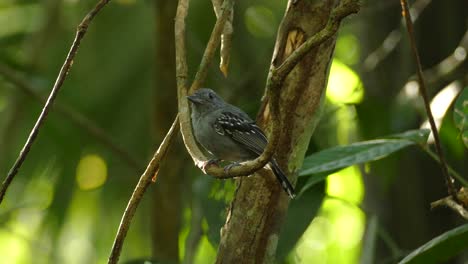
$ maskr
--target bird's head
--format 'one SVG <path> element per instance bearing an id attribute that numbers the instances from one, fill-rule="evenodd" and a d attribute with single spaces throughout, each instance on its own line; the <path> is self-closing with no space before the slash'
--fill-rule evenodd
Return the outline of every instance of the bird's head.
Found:
<path id="1" fill-rule="evenodd" d="M 215 110 L 225 105 L 225 101 L 212 90 L 207 88 L 201 88 L 191 95 L 186 97 L 192 104 L 192 109 L 197 112 L 202 113 Z"/>

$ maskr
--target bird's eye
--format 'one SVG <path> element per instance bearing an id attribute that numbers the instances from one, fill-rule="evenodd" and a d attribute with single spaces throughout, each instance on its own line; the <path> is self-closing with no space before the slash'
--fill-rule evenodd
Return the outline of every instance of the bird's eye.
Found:
<path id="1" fill-rule="evenodd" d="M 208 94 L 209 98 L 209 99 L 213 100 L 214 99 L 214 95 L 211 93 Z"/>

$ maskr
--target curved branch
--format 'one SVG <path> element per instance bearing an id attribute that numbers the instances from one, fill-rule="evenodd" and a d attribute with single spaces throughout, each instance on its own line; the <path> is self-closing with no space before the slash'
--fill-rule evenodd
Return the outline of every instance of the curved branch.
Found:
<path id="1" fill-rule="evenodd" d="M 87 14 L 79 25 L 78 25 L 75 37 L 64 63 L 59 73 L 55 83 L 45 104 L 30 134 L 17 159 L 11 168 L 2 184 L 0 191 L 0 205 L 9 186 L 13 180 L 19 169 L 25 160 L 31 148 L 33 143 L 37 136 L 40 128 L 44 122 L 57 95 L 64 82 L 69 71 L 73 63 L 73 60 L 77 52 L 82 39 L 86 33 L 89 25 L 97 14 L 110 0 L 100 0 L 92 10 Z"/>
<path id="2" fill-rule="evenodd" d="M 192 132 L 188 100 L 186 98 L 187 94 L 186 82 L 187 70 L 185 40 L 185 18 L 187 14 L 188 6 L 187 0 L 180 0 L 177 12 L 175 27 L 176 54 L 178 86 L 178 99 L 180 119 L 180 127 L 185 145 L 195 164 L 201 169 L 207 159 L 198 146 Z M 190 89 L 190 92 L 197 90 L 206 78 L 208 67 L 220 42 L 225 23 L 229 16 L 233 4 L 233 0 L 225 0 L 221 8 L 222 13 L 217 20 L 206 48 L 196 75 Z M 204 171 L 208 174 L 217 178 L 229 178 L 249 175 L 265 166 L 271 158 L 275 150 L 279 136 L 279 129 L 276 125 L 273 129 L 270 141 L 265 150 L 257 159 L 245 162 L 240 166 L 234 167 L 226 174 L 223 168 L 210 166 Z M 272 95 L 272 108 L 276 108 L 272 113 L 273 119 L 279 122 L 278 100 L 279 96 Z"/>
<path id="3" fill-rule="evenodd" d="M 161 161 L 165 156 L 178 130 L 179 119 L 177 115 L 171 127 L 157 150 L 154 154 L 145 171 L 141 176 L 128 203 L 121 220 L 117 234 L 115 238 L 111 253 L 108 260 L 108 264 L 114 264 L 118 262 L 124 241 L 134 215 L 139 204 L 146 190 L 151 183 L 153 176 L 153 181 L 155 181 L 159 170 Z"/>

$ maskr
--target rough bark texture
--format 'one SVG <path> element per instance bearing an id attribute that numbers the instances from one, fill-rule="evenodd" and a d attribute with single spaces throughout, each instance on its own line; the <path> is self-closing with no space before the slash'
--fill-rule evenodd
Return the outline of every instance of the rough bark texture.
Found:
<path id="1" fill-rule="evenodd" d="M 153 245 L 152 246 L 154 259 L 169 261 L 174 264 L 179 262 L 179 253 L 178 238 L 181 222 L 182 201 L 181 200 L 181 188 L 183 181 L 183 175 L 181 170 L 184 160 L 179 157 L 182 152 L 179 144 L 173 144 L 173 146 L 166 156 L 164 164 L 158 176 L 158 183 L 154 185 L 154 190 L 152 204 L 152 214 L 151 225 Z M 155 142 L 160 142 L 170 126 L 177 113 L 177 109 L 173 106 L 176 102 L 175 61 L 174 39 L 168 36 L 174 36 L 174 19 L 177 3 L 177 1 L 171 0 L 160 0 L 155 1 L 156 43 L 156 55 L 155 59 L 156 69 L 155 76 L 156 78 L 154 90 L 154 120 L 153 132 L 155 136 Z"/>
<path id="2" fill-rule="evenodd" d="M 228 215 L 226 223 L 222 230 L 220 246 L 218 250 L 217 263 L 273 263 L 279 236 L 279 231 L 287 210 L 289 199 L 283 192 L 272 175 L 262 173 L 250 178 L 242 178 L 238 180 L 238 187 Z M 335 43 L 335 38 L 327 41 L 317 48 L 311 50 L 292 71 L 281 88 L 281 97 L 280 104 L 282 124 L 282 132 L 278 147 L 276 157 L 280 165 L 290 177 L 295 179 L 300 168 L 310 139 L 318 119 L 321 99 L 324 94 L 328 75 L 328 71 Z M 285 15 L 279 29 L 272 61 L 272 66 L 278 66 L 298 47 L 308 38 L 324 27 L 332 9 L 339 2 L 334 0 L 311 1 L 301 0 L 297 1 L 289 0 Z M 258 123 L 268 131 L 270 120 L 268 98 L 264 98 L 263 104 L 258 116 Z"/>

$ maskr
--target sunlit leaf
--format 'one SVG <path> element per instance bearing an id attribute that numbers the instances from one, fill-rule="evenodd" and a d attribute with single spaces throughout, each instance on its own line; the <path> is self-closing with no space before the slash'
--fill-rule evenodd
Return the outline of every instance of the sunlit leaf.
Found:
<path id="1" fill-rule="evenodd" d="M 403 260 L 398 263 L 402 264 L 431 264 L 442 263 L 447 260 L 454 256 L 461 251 L 467 249 L 468 241 L 468 224 L 464 225 L 456 228 L 446 232 L 439 236 L 431 240 L 408 255 Z"/>
<path id="2" fill-rule="evenodd" d="M 355 204 L 359 204 L 362 202 L 364 195 L 364 184 L 362 180 L 361 170 L 356 166 L 349 166 L 334 173 L 329 175 L 326 181 L 327 186 L 326 191 L 327 195 L 334 197 L 338 197 L 348 202 Z"/>
<path id="3" fill-rule="evenodd" d="M 461 136 L 464 143 L 467 148 L 468 148 L 468 88 L 465 87 L 460 93 L 455 103 L 454 108 L 454 114 L 453 116 L 455 125 L 460 131 Z"/>

